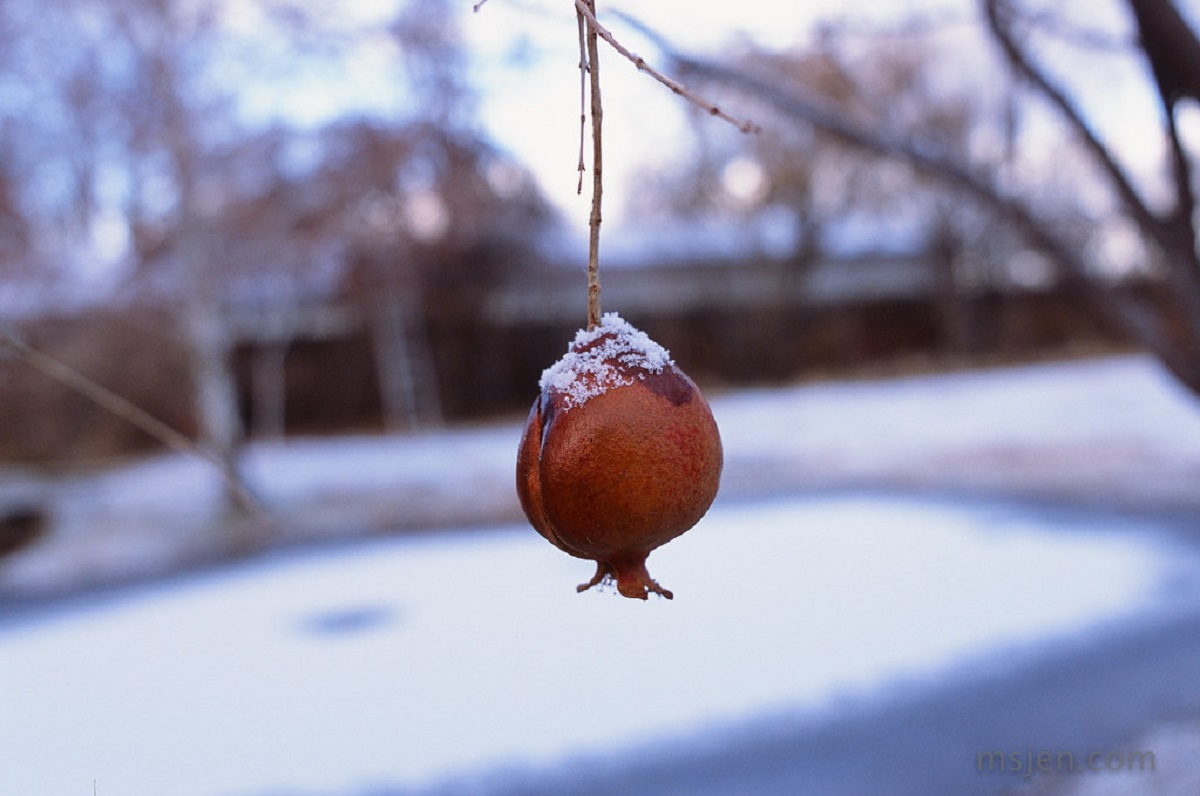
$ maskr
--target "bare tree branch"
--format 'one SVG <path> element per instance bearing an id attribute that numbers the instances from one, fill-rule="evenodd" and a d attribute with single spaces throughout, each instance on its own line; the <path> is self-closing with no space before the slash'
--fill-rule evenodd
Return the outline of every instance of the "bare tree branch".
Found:
<path id="1" fill-rule="evenodd" d="M 837 110 L 785 90 L 777 80 L 677 53 L 664 46 L 664 51 L 677 72 L 746 92 L 788 117 L 821 130 L 847 144 L 884 157 L 905 161 L 975 200 L 1023 234 L 1032 245 L 1061 264 L 1072 279 L 1079 284 L 1093 304 L 1131 337 L 1146 346 L 1180 381 L 1200 396 L 1200 346 L 1179 345 L 1155 307 L 1127 293 L 1115 291 L 1096 281 L 1082 253 L 1018 199 L 1004 195 L 997 186 L 960 163 L 920 143 L 888 134 L 879 128 L 859 126 Z"/>
<path id="2" fill-rule="evenodd" d="M 1195 249 L 1196 237 L 1193 222 L 1195 200 L 1192 194 L 1190 163 L 1179 139 L 1171 105 L 1178 90 L 1171 88 L 1163 90 L 1168 134 L 1172 144 L 1172 171 L 1176 188 L 1177 204 L 1173 212 L 1164 219 L 1154 213 L 1139 194 L 1111 151 L 1098 137 L 1079 110 L 1066 94 L 1032 59 L 1013 35 L 1011 23 L 1014 13 L 1009 0 L 983 0 L 986 18 L 991 32 L 1013 69 L 1054 105 L 1107 175 L 1128 213 L 1146 236 L 1155 242 L 1165 256 L 1167 274 L 1175 290 L 1175 298 L 1183 305 L 1185 321 L 1196 339 L 1200 341 L 1200 260 Z M 1176 14 L 1183 31 L 1172 31 L 1168 42 L 1171 47 L 1180 46 L 1180 39 L 1195 38 Z M 1134 6 L 1150 4 L 1168 7 L 1174 12 L 1168 0 L 1129 0 Z M 1178 81 L 1171 79 L 1167 85 L 1175 86 Z M 1151 55 L 1152 64 L 1161 60 Z"/>
<path id="3" fill-rule="evenodd" d="M 701 108 L 707 113 L 728 122 L 744 133 L 756 133 L 762 129 L 753 122 L 737 118 L 729 114 L 716 105 L 694 93 L 681 83 L 651 66 L 640 56 L 630 51 L 619 42 L 612 33 L 599 23 L 592 11 L 584 0 L 575 0 L 576 8 L 587 18 L 589 23 L 601 38 L 620 54 L 632 63 L 639 70 L 644 72 L 679 96 Z"/>
<path id="4" fill-rule="evenodd" d="M 227 487 L 244 510 L 262 514 L 265 510 L 246 488 L 237 474 L 230 471 L 221 458 L 205 450 L 187 437 L 125 398 L 89 378 L 75 369 L 35 348 L 10 332 L 0 332 L 0 344 L 8 347 L 30 366 L 90 400 L 106 410 L 123 419 L 176 452 L 197 457 L 216 467 Z"/>
<path id="5" fill-rule="evenodd" d="M 1151 227 L 1158 225 L 1159 221 L 1145 203 L 1120 165 L 1086 122 L 1081 112 L 1059 86 L 1035 64 L 1016 39 L 1011 30 L 1012 9 L 1007 0 L 983 0 L 986 19 L 993 36 L 999 44 L 1011 68 L 1053 104 L 1108 175 L 1122 200 L 1139 225 Z"/>
<path id="6" fill-rule="evenodd" d="M 1187 97 L 1200 101 L 1200 43 L 1171 0 L 1126 0 L 1137 22 L 1141 45 L 1149 60 L 1160 92 L 1170 107 L 1179 99 Z"/>
<path id="7" fill-rule="evenodd" d="M 1200 102 L 1200 42 L 1169 0 L 1127 0 L 1136 22 L 1142 48 L 1149 62 L 1163 107 L 1172 147 L 1172 156 L 1177 202 L 1175 214 L 1167 223 L 1189 242 L 1197 239 L 1194 219 L 1197 203 L 1193 188 L 1193 170 L 1180 138 L 1174 107 L 1180 99 L 1189 98 Z M 1196 274 L 1200 277 L 1200 261 L 1193 257 Z"/>
<path id="8" fill-rule="evenodd" d="M 1200 279 L 1200 255 L 1196 251 L 1197 230 L 1194 222 L 1197 206 L 1196 197 L 1193 188 L 1193 171 L 1191 162 L 1182 141 L 1173 109 L 1166 106 L 1167 129 L 1171 145 L 1172 161 L 1177 205 L 1174 213 L 1166 222 L 1169 231 L 1177 236 L 1176 246 L 1182 255 L 1190 251 L 1192 256 L 1184 258 L 1192 267 L 1194 275 Z"/>

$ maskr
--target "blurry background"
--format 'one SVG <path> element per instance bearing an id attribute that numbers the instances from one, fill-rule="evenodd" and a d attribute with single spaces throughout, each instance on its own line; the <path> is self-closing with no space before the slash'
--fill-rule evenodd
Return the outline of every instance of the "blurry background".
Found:
<path id="1" fill-rule="evenodd" d="M 116 8 L 80 0 L 44 10 L 14 3 L 4 10 L 2 158 L 3 260 L 0 303 L 5 330 L 125 397 L 171 426 L 225 450 L 239 439 L 368 428 L 398 430 L 522 410 L 540 370 L 557 357 L 583 311 L 580 281 L 588 199 L 575 196 L 579 96 L 573 15 L 545 4 L 499 3 L 474 15 L 452 3 L 373 3 L 339 14 L 320 3 L 137 3 Z M 872 367 L 941 367 L 1117 350 L 1144 345 L 1115 314 L 1087 302 L 1088 279 L 1162 320 L 1157 335 L 1192 344 L 1197 323 L 1160 296 L 1173 290 L 1169 264 L 1096 157 L 1025 76 L 1014 76 L 972 3 L 796 12 L 786 35 L 768 6 L 709 21 L 697 39 L 692 9 L 657 7 L 644 21 L 677 47 L 708 45 L 695 54 L 803 97 L 844 122 L 902 143 L 891 153 L 870 152 L 776 107 L 770 98 L 657 55 L 697 90 L 764 127 L 748 136 L 697 111 L 611 53 L 605 303 L 657 337 L 706 385 L 763 384 Z M 1152 213 L 1172 203 L 1171 154 L 1153 81 L 1122 2 L 1107 6 L 1001 7 L 1005 27 L 1061 82 Z M 9 461 L 64 462 L 147 450 L 156 444 L 124 421 L 35 373 L 10 351 L 3 363 L 1 453 Z M 1087 271 L 1079 274 L 996 207 L 914 165 L 906 147 L 960 168 L 1001 199 L 1024 207 Z M 643 31 L 613 19 L 631 47 L 655 55 Z M 1194 119 L 1187 102 L 1179 112 L 1182 136 Z M 1178 303 L 1194 310 L 1194 284 Z"/>
<path id="2" fill-rule="evenodd" d="M 521 522 L 511 482 L 518 430 L 540 377 L 584 321 L 587 197 L 576 195 L 580 101 L 576 20 L 568 3 L 528 0 L 386 0 L 347 5 L 317 0 L 59 0 L 0 4 L 0 616 L 16 617 L 74 596 L 314 541 Z M 606 213 L 601 249 L 604 306 L 651 334 L 713 399 L 729 459 L 721 506 L 854 489 L 1073 507 L 1072 529 L 1127 521 L 1194 543 L 1200 515 L 1200 290 L 1195 164 L 1200 151 L 1200 6 L 1192 0 L 839 2 L 702 4 L 658 0 L 646 8 L 600 6 L 600 18 L 628 47 L 762 132 L 746 135 L 677 97 L 605 47 Z M 168 449 L 173 429 L 211 461 Z"/>

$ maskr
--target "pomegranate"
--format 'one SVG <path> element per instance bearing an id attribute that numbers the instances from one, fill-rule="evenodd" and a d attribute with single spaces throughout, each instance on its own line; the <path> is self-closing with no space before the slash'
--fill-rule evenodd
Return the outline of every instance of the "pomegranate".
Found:
<path id="1" fill-rule="evenodd" d="M 517 465 L 517 489 L 522 507 L 532 526 L 545 538 L 568 554 L 598 563 L 594 578 L 578 587 L 579 592 L 613 579 L 624 597 L 646 599 L 649 591 L 670 599 L 674 595 L 651 579 L 644 562 L 651 551 L 692 528 L 707 511 L 717 493 L 723 458 L 719 434 L 709 406 L 694 383 L 672 362 L 667 351 L 614 313 L 607 313 L 593 330 L 578 332 L 566 355 L 542 374 L 539 397 L 533 404 L 520 443 Z"/>

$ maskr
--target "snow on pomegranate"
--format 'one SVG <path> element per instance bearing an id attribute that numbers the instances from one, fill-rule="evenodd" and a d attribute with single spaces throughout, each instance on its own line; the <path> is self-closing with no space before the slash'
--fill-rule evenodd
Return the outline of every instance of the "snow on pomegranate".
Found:
<path id="1" fill-rule="evenodd" d="M 708 404 L 690 378 L 679 369 L 660 345 L 613 313 L 606 313 L 594 329 L 578 332 L 564 357 L 544 372 L 520 443 L 517 465 L 517 489 L 522 507 L 532 526 L 550 542 L 571 555 L 597 562 L 595 576 L 577 588 L 580 592 L 611 578 L 625 597 L 645 599 L 650 591 L 671 599 L 674 595 L 651 579 L 645 563 L 650 552 L 693 527 L 707 511 L 717 492 L 723 460 L 719 433 Z"/>

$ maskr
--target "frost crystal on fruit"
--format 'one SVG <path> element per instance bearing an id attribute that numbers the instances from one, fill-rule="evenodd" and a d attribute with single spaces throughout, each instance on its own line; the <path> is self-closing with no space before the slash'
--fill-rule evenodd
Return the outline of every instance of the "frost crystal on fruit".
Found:
<path id="1" fill-rule="evenodd" d="M 583 405 L 591 398 L 612 388 L 629 384 L 636 378 L 644 378 L 646 373 L 661 373 L 665 367 L 674 365 L 667 350 L 614 313 L 603 314 L 602 323 L 592 330 L 580 330 L 563 358 L 543 372 L 539 385 L 542 390 L 553 389 L 564 396 L 566 409 Z"/>

